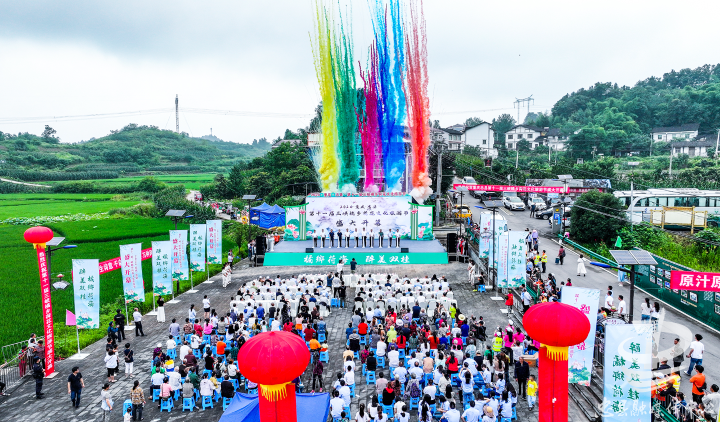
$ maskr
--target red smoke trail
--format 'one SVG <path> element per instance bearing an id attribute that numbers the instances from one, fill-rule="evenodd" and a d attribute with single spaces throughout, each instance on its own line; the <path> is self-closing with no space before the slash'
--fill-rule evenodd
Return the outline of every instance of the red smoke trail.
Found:
<path id="1" fill-rule="evenodd" d="M 418 11 L 417 2 L 411 1 L 409 9 L 410 13 L 409 27 L 405 29 L 406 39 L 406 75 L 404 87 L 408 111 L 408 119 L 412 149 L 412 182 L 413 188 L 411 195 L 421 203 L 433 192 L 430 187 L 431 181 L 428 174 L 428 148 L 431 140 L 429 123 L 430 115 L 430 108 L 428 94 L 427 50 L 426 39 L 426 28 L 422 0 Z"/>
<path id="2" fill-rule="evenodd" d="M 377 52 L 374 46 L 370 46 L 370 57 L 366 73 L 361 72 L 361 77 L 364 83 L 364 107 L 358 109 L 358 128 L 361 137 L 364 162 L 365 175 L 364 184 L 364 192 L 379 192 L 381 188 L 378 183 L 382 181 L 382 175 L 379 175 L 377 181 L 375 177 L 378 170 L 382 171 L 382 157 L 379 120 L 378 119 L 378 102 L 379 102 L 377 86 L 378 60 Z"/>

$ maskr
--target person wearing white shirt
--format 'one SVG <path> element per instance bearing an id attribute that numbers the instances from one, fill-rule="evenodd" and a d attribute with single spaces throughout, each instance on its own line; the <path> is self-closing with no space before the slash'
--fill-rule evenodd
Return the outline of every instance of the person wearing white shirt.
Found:
<path id="1" fill-rule="evenodd" d="M 704 352 L 704 345 L 701 341 L 703 337 L 701 334 L 695 334 L 695 341 L 691 342 L 689 347 L 689 351 L 686 357 L 690 358 L 690 365 L 685 375 L 691 376 L 693 368 L 697 365 L 702 365 Z"/>
<path id="2" fill-rule="evenodd" d="M 333 399 L 330 400 L 330 413 L 333 418 L 340 418 L 343 411 L 345 405 L 345 401 L 339 397 L 339 391 L 333 391 Z"/>
<path id="3" fill-rule="evenodd" d="M 612 292 L 610 291 L 608 291 L 605 300 L 605 311 L 610 313 L 613 307 L 613 301 Z"/>
<path id="4" fill-rule="evenodd" d="M 192 351 L 190 347 L 185 340 L 180 348 L 180 349 L 178 357 L 180 362 L 184 361 L 185 356 L 186 356 L 191 353 L 192 353 Z"/>
<path id="5" fill-rule="evenodd" d="M 373 231 L 373 229 L 370 229 L 368 236 L 369 240 L 369 247 L 374 247 L 374 239 L 376 235 Z"/>
<path id="6" fill-rule="evenodd" d="M 346 229 L 345 236 L 346 242 L 345 247 L 348 248 L 350 247 L 351 239 L 351 233 L 347 227 Z"/>
<path id="7" fill-rule="evenodd" d="M 325 246 L 326 239 L 327 235 L 324 229 L 321 229 L 320 237 L 321 239 L 321 244 L 320 248 L 324 248 Z"/>
<path id="8" fill-rule="evenodd" d="M 408 372 L 406 368 L 403 366 L 397 366 L 393 371 L 394 377 L 404 384 L 406 381 Z"/>
<path id="9" fill-rule="evenodd" d="M 364 228 L 363 226 L 361 235 L 362 239 L 363 248 L 365 248 L 368 246 L 367 237 L 367 232 L 365 226 Z"/>
<path id="10" fill-rule="evenodd" d="M 202 379 L 200 383 L 200 395 L 203 396 L 212 396 L 214 392 L 214 387 L 213 383 L 209 380 L 207 374 L 204 374 Z"/>
<path id="11" fill-rule="evenodd" d="M 176 349 L 177 344 L 176 343 L 173 336 L 171 334 L 166 342 L 166 344 L 167 350 Z"/>
<path id="12" fill-rule="evenodd" d="M 338 390 L 340 396 L 343 400 L 346 407 L 350 407 L 351 403 L 351 390 L 346 384 L 344 380 L 340 380 L 340 387 Z"/>
<path id="13" fill-rule="evenodd" d="M 478 410 L 474 408 L 475 402 L 476 401 L 471 401 L 470 404 L 471 407 L 464 411 L 461 417 L 464 422 L 479 422 L 480 420 L 481 415 L 479 411 Z"/>
<path id="14" fill-rule="evenodd" d="M 621 316 L 627 315 L 628 311 L 626 303 L 622 294 L 618 296 L 619 301 L 618 308 L 617 306 L 618 314 Z"/>
<path id="15" fill-rule="evenodd" d="M 344 262 L 341 258 L 336 266 L 337 272 L 337 274 L 342 275 L 343 273 Z"/>
<path id="16" fill-rule="evenodd" d="M 399 351 L 397 350 L 392 350 L 387 353 L 388 357 L 388 364 L 390 368 L 394 368 L 399 366 Z"/>
<path id="17" fill-rule="evenodd" d="M 419 366 L 419 362 L 416 361 L 415 363 L 408 372 L 411 376 L 414 375 L 418 380 L 422 380 L 424 375 L 423 369 Z"/>
<path id="18" fill-rule="evenodd" d="M 318 240 L 317 242 L 318 235 L 315 229 L 314 231 L 313 229 L 312 234 L 312 235 L 314 247 L 318 247 Z"/>
<path id="19" fill-rule="evenodd" d="M 271 331 L 280 331 L 280 320 L 277 318 L 275 318 L 272 323 L 271 326 Z"/>
<path id="20" fill-rule="evenodd" d="M 373 245 L 377 247 L 380 247 L 379 234 L 379 232 L 376 232 L 372 233 L 372 229 L 371 228 L 371 233 L 373 236 Z"/>
<path id="21" fill-rule="evenodd" d="M 347 386 L 350 386 L 355 384 L 354 373 L 353 369 L 355 369 L 351 367 L 346 367 L 346 371 L 344 377 L 345 382 Z"/>
<path id="22" fill-rule="evenodd" d="M 355 239 L 355 244 L 354 248 L 360 247 L 359 246 L 359 232 L 356 226 L 353 229 L 353 235 Z"/>
<path id="23" fill-rule="evenodd" d="M 169 383 L 173 391 L 174 391 L 178 390 L 182 388 L 182 382 L 181 380 L 182 378 L 178 370 L 174 370 L 176 371 L 171 371 L 166 373 L 169 379 Z"/>
<path id="24" fill-rule="evenodd" d="M 377 356 L 385 356 L 387 345 L 383 340 L 379 340 L 381 341 L 378 341 L 376 349 L 377 349 Z"/>
<path id="25" fill-rule="evenodd" d="M 387 247 L 390 248 L 391 246 L 391 229 L 390 229 L 386 232 L 385 233 L 385 237 L 387 241 Z"/>
<path id="26" fill-rule="evenodd" d="M 430 405 L 435 403 L 435 397 L 437 392 L 437 388 L 432 380 L 428 380 L 428 384 L 423 390 L 423 396 L 428 395 L 431 399 Z"/>
<path id="27" fill-rule="evenodd" d="M 461 418 L 461 414 L 460 413 L 456 408 L 455 402 L 453 401 L 454 402 L 450 402 L 450 409 L 444 413 L 444 417 L 447 421 L 448 422 L 460 422 Z"/>
<path id="28" fill-rule="evenodd" d="M 192 349 L 198 349 L 200 346 L 200 337 L 195 334 L 194 333 L 191 337 L 191 345 Z"/>

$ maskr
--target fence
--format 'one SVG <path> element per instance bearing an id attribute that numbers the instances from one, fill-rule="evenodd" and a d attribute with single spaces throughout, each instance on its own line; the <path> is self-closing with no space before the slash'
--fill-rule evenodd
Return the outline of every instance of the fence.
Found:
<path id="1" fill-rule="evenodd" d="M 26 376 L 30 374 L 30 361 L 26 353 L 22 352 L 22 348 L 28 344 L 24 341 L 4 346 L 0 349 L 3 360 L 0 366 L 0 381 L 6 384 L 6 388 L 8 392 L 12 391 L 23 383 Z M 42 340 L 42 337 L 37 339 Z"/>

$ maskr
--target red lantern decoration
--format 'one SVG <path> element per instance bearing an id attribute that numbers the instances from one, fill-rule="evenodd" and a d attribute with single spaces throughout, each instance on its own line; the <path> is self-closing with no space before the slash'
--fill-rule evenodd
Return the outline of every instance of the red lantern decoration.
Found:
<path id="1" fill-rule="evenodd" d="M 548 302 L 532 306 L 524 315 L 522 324 L 531 338 L 541 343 L 538 385 L 538 394 L 539 422 L 566 422 L 568 418 L 568 347 L 584 342 L 588 335 L 591 327 L 588 319 L 580 310 L 571 306 L 557 302 Z"/>
<path id="2" fill-rule="evenodd" d="M 282 421 L 293 422 L 297 420 L 297 413 L 295 395 L 295 387 L 291 381 L 302 374 L 305 370 L 310 360 L 310 353 L 306 344 L 300 336 L 288 332 L 274 331 L 259 334 L 251 338 L 239 351 L 237 359 L 240 372 L 249 380 L 259 384 L 259 399 L 261 422 L 268 422 Z"/>
<path id="3" fill-rule="evenodd" d="M 40 244 L 44 249 L 46 243 L 51 240 L 54 236 L 52 230 L 46 227 L 41 226 L 37 226 L 26 230 L 24 233 L 24 239 L 28 242 L 33 244 L 36 249 Z"/>

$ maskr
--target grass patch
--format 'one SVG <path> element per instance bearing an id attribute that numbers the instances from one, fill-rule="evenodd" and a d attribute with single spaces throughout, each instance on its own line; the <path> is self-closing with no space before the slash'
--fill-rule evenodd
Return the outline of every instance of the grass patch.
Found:
<path id="1" fill-rule="evenodd" d="M 32 332 L 42 335 L 42 316 L 39 310 L 41 302 L 37 261 L 31 245 L 24 241 L 23 234 L 28 226 L 0 226 L 0 254 L 4 260 L 4 265 L 0 267 L 0 297 L 6 298 L 2 301 L 3 319 L 6 323 L 0 324 L 0 338 L 7 344 L 27 339 Z M 56 233 L 67 237 L 66 244 L 76 244 L 78 248 L 56 251 L 52 256 L 52 272 L 55 276 L 62 273 L 69 282 L 71 277 L 72 259 L 98 259 L 102 261 L 118 257 L 120 244 L 141 243 L 143 248 L 151 247 L 151 241 L 168 240 L 168 230 L 174 228 L 174 224 L 165 219 L 126 219 L 71 222 L 48 224 Z M 119 269 L 100 276 L 101 328 L 96 330 L 81 330 L 81 342 L 83 346 L 104 337 L 111 316 L 101 314 L 122 306 L 122 283 Z M 76 352 L 74 327 L 64 327 L 66 309 L 74 311 L 73 285 L 64 290 L 53 290 L 52 296 L 58 352 L 62 357 Z M 151 297 L 152 293 L 151 260 L 145 260 L 142 265 L 146 296 L 146 303 L 139 305 L 144 312 L 152 308 Z M 231 238 L 223 236 L 223 257 L 230 248 L 238 249 Z M 221 265 L 211 265 L 209 274 L 214 275 L 221 270 Z M 205 273 L 193 275 L 196 283 L 205 280 Z M 183 281 L 180 288 L 184 291 L 190 288 L 190 282 Z M 188 225 L 179 224 L 177 229 L 189 229 Z"/>
<path id="2" fill-rule="evenodd" d="M 152 175 L 159 180 L 167 184 L 183 184 L 188 189 L 197 189 L 201 186 L 212 182 L 215 175 L 215 173 L 200 173 L 196 174 L 187 174 L 165 175 Z M 133 176 L 114 179 L 103 179 L 95 180 L 93 181 L 103 185 L 111 185 L 132 183 L 136 183 L 143 179 L 146 175 L 141 176 Z"/>
<path id="3" fill-rule="evenodd" d="M 116 194 L 85 194 L 63 193 L 12 193 L 10 194 L 4 194 L 0 195 L 0 205 L 5 205 L 6 201 L 18 201 L 23 200 L 27 201 L 34 200 L 39 200 L 43 201 L 52 200 L 67 200 L 82 201 L 90 199 L 99 200 L 111 200 Z"/>
<path id="4" fill-rule="evenodd" d="M 86 214 L 92 214 L 106 212 L 114 208 L 118 208 L 129 207 L 139 203 L 139 200 L 123 201 L 113 201 L 109 200 L 85 202 L 83 201 L 59 200 L 48 199 L 48 200 L 39 202 L 33 201 L 30 203 L 19 203 L 23 201 L 9 201 L 9 206 L 4 203 L 0 203 L 0 220 L 19 217 L 56 216 L 81 213 Z"/>

